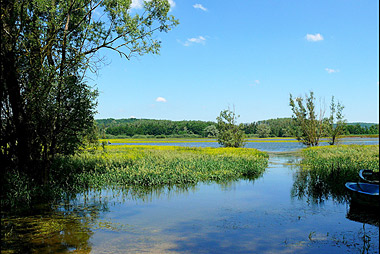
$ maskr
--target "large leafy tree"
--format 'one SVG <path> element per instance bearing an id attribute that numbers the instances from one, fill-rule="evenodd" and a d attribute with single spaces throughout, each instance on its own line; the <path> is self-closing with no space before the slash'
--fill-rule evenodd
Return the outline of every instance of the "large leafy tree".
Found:
<path id="1" fill-rule="evenodd" d="M 96 104 L 96 91 L 86 83 L 86 74 L 88 70 L 97 71 L 102 59 L 102 50 L 111 50 L 128 59 L 135 55 L 141 55 L 149 53 L 158 54 L 160 47 L 160 41 L 154 38 L 155 32 L 166 32 L 178 24 L 177 20 L 169 14 L 170 6 L 167 0 L 153 0 L 145 2 L 143 10 L 131 10 L 131 0 L 1 0 L 1 73 L 0 77 L 1 117 L 1 148 L 2 174 L 16 170 L 25 173 L 37 181 L 43 181 L 48 175 L 49 164 L 56 154 L 73 154 L 83 142 L 83 138 L 92 130 Z"/>

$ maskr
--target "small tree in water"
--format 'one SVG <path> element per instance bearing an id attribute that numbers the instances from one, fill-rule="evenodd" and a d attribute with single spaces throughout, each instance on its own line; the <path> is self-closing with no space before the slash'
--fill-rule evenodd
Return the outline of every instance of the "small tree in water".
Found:
<path id="1" fill-rule="evenodd" d="M 327 131 L 330 138 L 329 143 L 331 145 L 337 144 L 339 142 L 340 136 L 344 134 L 345 130 L 346 121 L 342 112 L 344 108 L 344 107 L 339 101 L 336 105 L 334 101 L 334 96 L 333 96 L 331 101 L 330 108 L 330 116 L 328 120 Z"/>
<path id="2" fill-rule="evenodd" d="M 217 137 L 218 143 L 226 147 L 243 147 L 245 144 L 245 135 L 243 131 L 243 125 L 241 124 L 237 125 L 237 121 L 236 121 L 239 116 L 236 116 L 235 112 L 228 109 L 221 112 L 217 119 L 217 125 L 218 133 Z"/>
<path id="3" fill-rule="evenodd" d="M 325 131 L 323 120 L 324 112 L 325 111 L 321 110 L 319 116 L 318 115 L 315 110 L 315 100 L 314 93 L 310 91 L 310 95 L 305 95 L 305 98 L 299 97 L 294 99 L 290 93 L 290 105 L 293 112 L 293 119 L 294 125 L 292 129 L 292 133 L 296 138 L 299 141 L 308 146 L 318 146 L 320 139 L 323 135 Z"/>
<path id="4" fill-rule="evenodd" d="M 299 141 L 308 146 L 317 146 L 321 137 L 329 137 L 329 144 L 332 145 L 336 144 L 339 140 L 340 135 L 344 134 L 346 122 L 342 113 L 344 106 L 339 102 L 335 105 L 334 96 L 332 98 L 330 106 L 330 118 L 324 118 L 324 110 L 321 110 L 319 116 L 315 111 L 315 100 L 313 92 L 310 92 L 310 96 L 306 95 L 305 98 L 297 97 L 294 101 L 290 93 L 290 103 L 293 113 L 293 125 L 291 129 L 291 134 L 296 137 Z M 305 105 L 303 104 L 305 99 Z"/>

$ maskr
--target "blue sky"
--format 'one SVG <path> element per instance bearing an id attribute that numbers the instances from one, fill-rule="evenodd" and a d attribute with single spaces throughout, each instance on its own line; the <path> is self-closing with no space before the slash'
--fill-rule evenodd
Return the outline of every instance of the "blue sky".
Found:
<path id="1" fill-rule="evenodd" d="M 318 102 L 328 108 L 332 95 L 345 106 L 344 115 L 349 122 L 379 122 L 379 1 L 371 0 L 318 1 L 298 0 L 277 1 L 236 0 L 232 1 L 218 0 L 171 0 L 172 7 L 170 13 L 180 20 L 180 24 L 167 34 L 155 34 L 162 42 L 161 55 L 146 55 L 133 58 L 129 61 L 110 51 L 102 51 L 109 62 L 90 83 L 98 88 L 99 92 L 97 118 L 127 118 L 132 117 L 154 119 L 214 121 L 221 111 L 229 107 L 233 108 L 240 117 L 239 121 L 244 123 L 280 117 L 290 117 L 289 94 L 297 97 L 314 90 Z M 137 9 L 140 3 L 135 0 L 134 5 Z"/>

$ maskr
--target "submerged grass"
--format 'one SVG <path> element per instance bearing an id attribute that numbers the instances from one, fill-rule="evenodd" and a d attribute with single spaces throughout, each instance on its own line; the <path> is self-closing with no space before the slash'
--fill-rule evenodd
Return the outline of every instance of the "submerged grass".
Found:
<path id="1" fill-rule="evenodd" d="M 114 145 L 112 146 L 107 146 L 105 151 L 99 150 L 92 153 L 84 153 L 70 157 L 64 157 L 57 159 L 53 166 L 55 172 L 76 172 L 70 180 L 74 183 L 73 186 L 90 187 L 103 187 L 109 185 L 120 185 L 147 186 L 193 184 L 202 181 L 221 181 L 235 179 L 242 177 L 254 177 L 259 175 L 266 169 L 268 162 L 268 154 L 255 149 L 217 148 L 198 148 L 167 146 L 139 146 Z"/>

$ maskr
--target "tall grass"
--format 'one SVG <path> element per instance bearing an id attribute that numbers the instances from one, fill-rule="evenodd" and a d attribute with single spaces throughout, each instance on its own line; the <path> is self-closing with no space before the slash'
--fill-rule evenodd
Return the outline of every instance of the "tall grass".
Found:
<path id="1" fill-rule="evenodd" d="M 202 181 L 222 181 L 233 180 L 243 177 L 253 178 L 262 174 L 268 163 L 268 154 L 254 149 L 210 148 L 194 148 L 167 146 L 119 146 L 113 145 L 85 151 L 77 155 L 57 157 L 53 163 L 48 183 L 44 186 L 36 185 L 33 180 L 16 173 L 7 175 L 3 181 L 6 185 L 2 194 L 1 205 L 3 209 L 24 207 L 28 210 L 28 205 L 40 202 L 53 202 L 61 199 L 65 195 L 75 195 L 90 188 L 94 189 L 106 187 L 121 186 L 129 188 L 149 188 L 167 185 L 172 186 L 190 186 Z"/>
<path id="2" fill-rule="evenodd" d="M 292 190 L 292 195 L 301 198 L 305 197 L 314 203 L 320 203 L 331 198 L 336 201 L 342 202 L 348 199 L 345 182 L 354 182 L 359 181 L 358 172 L 362 169 L 371 169 L 375 171 L 379 171 L 379 145 L 366 146 L 360 145 L 340 145 L 338 146 L 327 146 L 307 148 L 302 150 L 303 159 L 301 163 L 304 170 L 299 171 L 294 177 L 294 182 Z"/>
<path id="3" fill-rule="evenodd" d="M 144 186 L 167 185 L 176 185 L 196 183 L 200 181 L 220 181 L 234 179 L 241 177 L 253 177 L 262 173 L 267 166 L 268 160 L 268 154 L 254 149 L 203 148 L 173 147 L 175 146 L 107 146 L 106 152 L 99 150 L 94 153 L 85 153 L 69 157 L 62 157 L 57 159 L 53 166 L 54 172 L 59 175 L 63 173 L 59 178 L 64 179 L 64 175 L 69 176 L 66 172 L 72 172 L 70 181 L 74 182 L 73 186 L 90 187 L 101 187 L 107 185 L 135 185 Z"/>
<path id="4" fill-rule="evenodd" d="M 334 171 L 352 171 L 357 172 L 361 169 L 370 169 L 375 171 L 379 171 L 379 145 L 340 145 L 338 146 L 329 146 L 315 147 L 304 149 L 302 152 L 303 159 L 302 164 L 308 168 L 317 170 Z"/>

